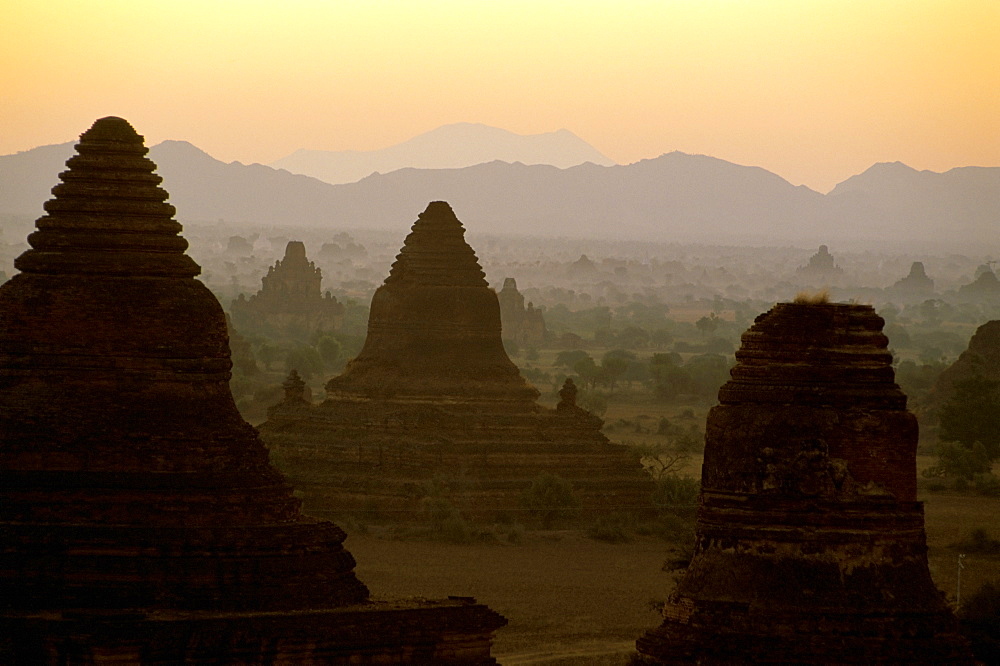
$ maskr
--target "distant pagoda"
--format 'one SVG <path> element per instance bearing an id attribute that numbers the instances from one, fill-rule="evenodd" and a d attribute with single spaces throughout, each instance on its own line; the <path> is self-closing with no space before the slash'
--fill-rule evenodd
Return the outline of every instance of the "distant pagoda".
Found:
<path id="1" fill-rule="evenodd" d="M 892 294 L 904 297 L 927 297 L 933 295 L 934 291 L 934 281 L 926 274 L 924 266 L 922 262 L 917 261 L 912 263 L 910 271 L 907 276 L 897 281 L 889 290 Z"/>
<path id="2" fill-rule="evenodd" d="M 810 286 L 819 287 L 835 285 L 839 283 L 844 275 L 843 269 L 836 264 L 833 256 L 826 245 L 820 245 L 817 252 L 811 256 L 807 264 L 798 268 L 796 272 L 796 276 L 798 281 Z"/>
<path id="3" fill-rule="evenodd" d="M 434 477 L 462 475 L 468 482 L 451 499 L 464 510 L 479 513 L 519 508 L 519 494 L 542 472 L 562 476 L 573 483 L 587 510 L 612 510 L 617 506 L 648 505 L 653 484 L 626 447 L 610 443 L 600 431 L 603 422 L 565 398 L 555 410 L 537 405 L 538 391 L 528 384 L 503 350 L 498 296 L 488 285 L 475 253 L 464 239 L 464 229 L 447 202 L 433 202 L 418 217 L 383 285 L 374 293 L 365 347 L 340 375 L 327 382 L 325 402 L 313 406 L 291 396 L 269 411 L 269 419 L 259 427 L 269 448 L 280 453 L 282 464 L 312 512 L 355 507 L 374 500 L 394 509 L 409 505 L 416 486 Z"/>
<path id="4" fill-rule="evenodd" d="M 525 305 L 525 298 L 518 290 L 515 278 L 507 277 L 504 281 L 502 288 L 497 294 L 501 312 L 502 336 L 503 340 L 512 340 L 520 345 L 529 346 L 538 346 L 545 342 L 546 328 L 542 311 L 534 307 L 533 303 L 529 302 Z"/>
<path id="5" fill-rule="evenodd" d="M 340 329 L 344 314 L 344 306 L 328 292 L 321 294 L 322 270 L 307 258 L 304 244 L 300 241 L 289 241 L 286 247 L 284 258 L 276 262 L 262 279 L 262 289 L 247 299 L 242 293 L 230 306 L 235 327 L 241 331 L 260 331 L 280 337 L 293 337 L 304 338 L 317 331 L 335 331 Z"/>
<path id="6" fill-rule="evenodd" d="M 709 412 L 694 556 L 681 581 L 666 603 L 663 624 L 636 641 L 644 663 L 705 665 L 760 664 L 860 665 L 865 664 L 973 664 L 972 658 L 941 592 L 935 588 L 928 571 L 922 504 L 916 500 L 917 419 L 906 409 L 906 397 L 895 383 L 882 320 L 869 305 L 781 303 L 761 316 L 744 335 L 731 380 L 719 390 L 720 404 Z"/>
<path id="7" fill-rule="evenodd" d="M 375 602 L 354 574 L 354 558 L 341 546 L 346 535 L 336 525 L 303 515 L 289 485 L 272 466 L 255 430 L 240 418 L 228 387 L 231 365 L 224 311 L 206 287 L 194 278 L 201 270 L 185 252 L 187 245 L 141 138 L 125 120 L 108 116 L 84 133 L 29 240 L 31 247 L 15 261 L 20 273 L 0 287 L 0 534 L 0 662 L 7 664 L 60 664 L 495 663 L 489 654 L 492 632 L 506 622 L 496 613 L 471 601 Z"/>

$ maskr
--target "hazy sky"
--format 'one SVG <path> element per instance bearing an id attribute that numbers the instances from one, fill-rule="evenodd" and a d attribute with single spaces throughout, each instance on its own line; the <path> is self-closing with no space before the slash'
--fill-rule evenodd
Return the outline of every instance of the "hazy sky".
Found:
<path id="1" fill-rule="evenodd" d="M 449 122 L 479 122 L 526 134 L 568 128 L 619 163 L 628 163 L 674 150 L 711 155 L 742 164 L 762 166 L 792 181 L 823 191 L 876 162 L 900 160 L 916 168 L 942 171 L 960 165 L 1000 166 L 1000 0 L 569 0 L 282 0 L 78 0 L 7 0 L 0 12 L 0 155 L 74 139 L 98 117 L 115 114 L 129 119 L 150 145 L 166 139 L 188 140 L 221 160 L 268 163 L 299 148 L 338 150 L 383 148 Z"/>

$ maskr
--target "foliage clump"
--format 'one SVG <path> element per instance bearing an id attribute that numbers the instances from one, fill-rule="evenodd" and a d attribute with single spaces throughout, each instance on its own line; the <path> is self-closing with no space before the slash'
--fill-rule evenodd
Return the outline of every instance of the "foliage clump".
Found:
<path id="1" fill-rule="evenodd" d="M 970 641 L 975 658 L 984 664 L 1000 664 L 1000 582 L 988 582 L 964 602 L 958 614 L 962 632 Z"/>
<path id="2" fill-rule="evenodd" d="M 992 538 L 987 530 L 981 527 L 971 530 L 967 538 L 953 545 L 952 547 L 964 553 L 986 555 L 1000 555 L 1000 540 Z"/>
<path id="3" fill-rule="evenodd" d="M 600 516 L 590 527 L 587 533 L 589 537 L 602 542 L 617 544 L 632 541 L 630 532 L 632 520 L 627 514 L 619 513 L 613 513 Z"/>
<path id="4" fill-rule="evenodd" d="M 957 442 L 967 448 L 971 448 L 978 442 L 984 447 L 987 458 L 991 461 L 1000 456 L 1000 381 L 975 376 L 955 383 L 953 396 L 941 407 L 939 437 L 944 442 Z"/>
<path id="5" fill-rule="evenodd" d="M 535 517 L 541 522 L 543 529 L 551 529 L 555 521 L 568 519 L 574 515 L 580 504 L 569 481 L 557 475 L 543 473 L 532 480 L 530 486 L 524 490 L 520 498 L 522 507 Z"/>
<path id="6" fill-rule="evenodd" d="M 803 304 L 816 305 L 830 303 L 830 293 L 826 288 L 817 292 L 812 293 L 803 291 L 796 294 L 793 301 L 796 304 Z"/>

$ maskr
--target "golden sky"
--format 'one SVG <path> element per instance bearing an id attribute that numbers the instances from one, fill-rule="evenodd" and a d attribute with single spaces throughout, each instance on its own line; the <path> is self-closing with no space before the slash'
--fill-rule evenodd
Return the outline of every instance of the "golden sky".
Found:
<path id="1" fill-rule="evenodd" d="M 941 171 L 964 165 L 1000 166 L 1000 0 L 282 0 L 6 0 L 0 11 L 0 155 L 74 139 L 98 117 L 117 114 L 128 119 L 151 145 L 166 139 L 186 139 L 221 160 L 268 163 L 300 148 L 335 150 L 383 148 L 449 122 L 479 122 L 526 134 L 568 128 L 612 159 L 624 164 L 678 149 L 766 168 L 793 182 L 822 191 L 880 161 L 902 161 L 915 168 Z"/>

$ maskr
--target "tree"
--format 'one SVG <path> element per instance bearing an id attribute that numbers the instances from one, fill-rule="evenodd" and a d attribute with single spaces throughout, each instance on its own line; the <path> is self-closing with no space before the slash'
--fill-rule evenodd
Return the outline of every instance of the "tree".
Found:
<path id="1" fill-rule="evenodd" d="M 954 394 L 941 408 L 939 438 L 946 442 L 958 442 L 970 450 L 977 441 L 982 444 L 990 461 L 995 460 L 1000 454 L 1000 382 L 979 376 L 975 376 L 954 384 Z"/>
<path id="2" fill-rule="evenodd" d="M 319 338 L 316 344 L 316 348 L 320 355 L 324 364 L 327 369 L 333 369 L 341 354 L 342 347 L 339 341 L 333 335 L 325 334 Z"/>
<path id="3" fill-rule="evenodd" d="M 975 442 L 969 449 L 957 442 L 939 441 L 935 449 L 938 455 L 938 465 L 927 469 L 922 473 L 925 477 L 930 478 L 941 476 L 953 476 L 970 481 L 974 480 L 977 475 L 990 473 L 991 463 L 985 448 L 981 442 Z"/>
<path id="4" fill-rule="evenodd" d="M 658 397 L 669 400 L 680 394 L 694 392 L 694 386 L 689 373 L 681 367 L 681 357 L 675 353 L 659 353 L 653 355 L 649 366 L 654 385 L 654 392 Z"/>
<path id="5" fill-rule="evenodd" d="M 616 340 L 615 334 L 608 328 L 600 328 L 594 332 L 594 338 L 595 344 L 605 347 L 615 344 Z"/>
<path id="6" fill-rule="evenodd" d="M 616 382 L 624 375 L 628 368 L 630 361 L 620 356 L 612 356 L 606 355 L 602 360 L 600 371 L 600 377 L 602 381 L 608 383 L 611 391 L 614 391 Z"/>
<path id="7" fill-rule="evenodd" d="M 573 369 L 580 378 L 583 384 L 588 384 L 591 388 L 595 387 L 601 373 L 600 369 L 589 355 L 587 355 L 573 364 Z"/>
<path id="8" fill-rule="evenodd" d="M 714 332 L 718 328 L 720 320 L 719 319 L 714 312 L 709 316 L 704 316 L 697 320 L 695 324 L 700 333 L 704 336 Z"/>
<path id="9" fill-rule="evenodd" d="M 657 480 L 656 485 L 651 497 L 654 505 L 662 511 L 666 511 L 682 517 L 690 517 L 694 514 L 697 504 L 700 491 L 700 480 L 687 476 L 681 476 L 675 473 L 664 475 Z"/>
<path id="10" fill-rule="evenodd" d="M 572 350 L 562 351 L 557 354 L 555 361 L 555 365 L 572 369 L 577 362 L 585 358 L 589 358 L 589 354 L 585 351 L 577 349 Z"/>
<path id="11" fill-rule="evenodd" d="M 285 371 L 297 370 L 301 377 L 307 380 L 314 376 L 323 372 L 323 361 L 318 351 L 313 347 L 303 344 L 299 344 L 288 352 L 285 362 Z"/>
<path id="12" fill-rule="evenodd" d="M 521 502 L 523 507 L 541 520 L 544 529 L 549 529 L 556 520 L 571 517 L 580 503 L 573 491 L 572 484 L 567 480 L 556 475 L 544 473 L 532 480 L 530 486 L 521 494 Z"/>
<path id="13" fill-rule="evenodd" d="M 275 344 L 268 342 L 262 342 L 257 350 L 257 357 L 264 365 L 266 370 L 271 370 L 273 364 L 279 360 L 281 355 L 281 349 Z"/>
<path id="14" fill-rule="evenodd" d="M 651 335 L 650 341 L 654 348 L 659 349 L 663 349 L 669 346 L 673 341 L 673 337 L 667 329 L 661 328 L 654 330 Z"/>
<path id="15" fill-rule="evenodd" d="M 703 396 L 716 395 L 719 389 L 730 377 L 730 364 L 726 357 L 716 354 L 701 354 L 690 358 L 684 365 L 694 387 L 696 393 Z"/>
<path id="16" fill-rule="evenodd" d="M 632 325 L 625 328 L 618 334 L 617 339 L 619 344 L 628 349 L 641 349 L 647 347 L 650 341 L 650 334 L 644 329 L 640 327 Z"/>
<path id="17" fill-rule="evenodd" d="M 962 632 L 971 642 L 974 655 L 982 664 L 1000 663 L 1000 581 L 986 583 L 964 603 L 958 614 Z"/>
<path id="18" fill-rule="evenodd" d="M 658 481 L 665 476 L 674 473 L 689 461 L 691 455 L 688 451 L 680 450 L 663 442 L 634 444 L 629 447 L 633 454 L 638 458 L 644 469 L 654 480 Z"/>

